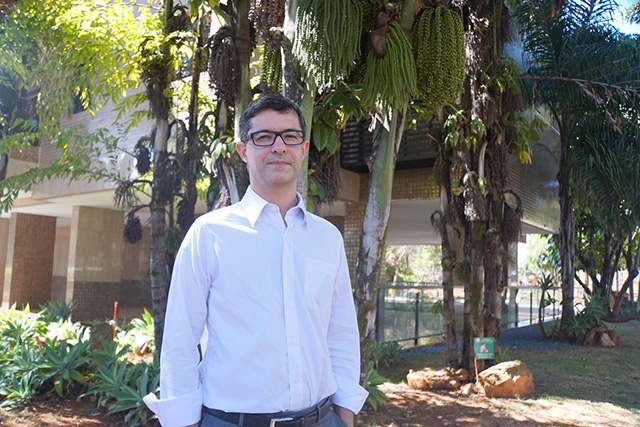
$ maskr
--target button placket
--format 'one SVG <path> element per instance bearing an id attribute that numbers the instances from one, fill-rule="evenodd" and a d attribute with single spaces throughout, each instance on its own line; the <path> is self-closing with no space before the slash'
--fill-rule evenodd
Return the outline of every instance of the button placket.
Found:
<path id="1" fill-rule="evenodd" d="M 286 309 L 284 314 L 287 346 L 287 353 L 289 360 L 289 369 L 290 403 L 291 407 L 304 406 L 300 400 L 303 394 L 302 377 L 302 359 L 301 350 L 299 344 L 299 322 L 295 305 L 295 295 L 294 252 L 293 242 L 295 233 L 296 224 L 294 220 L 290 219 L 284 233 L 283 256 L 282 263 L 283 285 L 283 293 L 284 305 Z"/>

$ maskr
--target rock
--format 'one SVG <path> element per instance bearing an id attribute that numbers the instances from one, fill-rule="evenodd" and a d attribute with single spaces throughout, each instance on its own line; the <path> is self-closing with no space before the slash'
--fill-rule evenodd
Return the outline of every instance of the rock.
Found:
<path id="1" fill-rule="evenodd" d="M 609 330 L 608 333 L 609 336 L 616 346 L 620 344 L 621 340 L 621 338 L 618 333 L 612 330 Z"/>
<path id="2" fill-rule="evenodd" d="M 608 333 L 604 332 L 606 333 L 598 334 L 600 335 L 599 340 L 599 344 L 603 347 L 615 347 L 616 345 L 610 337 Z"/>
<path id="3" fill-rule="evenodd" d="M 591 346 L 595 345 L 597 337 L 597 335 L 594 329 L 591 329 L 586 333 L 583 345 L 587 346 Z"/>
<path id="4" fill-rule="evenodd" d="M 418 371 L 411 370 L 407 376 L 407 382 L 410 387 L 420 390 L 437 389 L 445 389 L 450 390 L 459 389 L 462 381 L 467 381 L 469 376 L 468 371 L 461 369 L 457 370 L 447 367 L 440 369 L 425 368 Z"/>
<path id="5" fill-rule="evenodd" d="M 481 392 L 481 391 L 478 386 L 474 383 L 468 383 L 461 386 L 460 390 L 460 394 L 466 396 L 468 396 L 472 394 L 477 394 Z"/>
<path id="6" fill-rule="evenodd" d="M 526 365 L 520 361 L 508 361 L 493 366 L 479 373 L 478 378 L 479 383 L 488 397 L 525 397 L 533 394 L 535 390 L 532 373 Z"/>

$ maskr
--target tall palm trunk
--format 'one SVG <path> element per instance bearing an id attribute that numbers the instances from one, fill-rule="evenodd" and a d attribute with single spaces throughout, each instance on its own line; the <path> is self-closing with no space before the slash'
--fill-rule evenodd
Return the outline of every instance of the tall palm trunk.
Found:
<path id="1" fill-rule="evenodd" d="M 189 108 L 189 117 L 187 131 L 187 144 L 184 162 L 184 179 L 185 183 L 184 202 L 180 208 L 182 210 L 186 208 L 187 212 L 182 211 L 180 216 L 184 219 L 179 223 L 184 234 L 193 222 L 195 217 L 195 207 L 197 200 L 197 190 L 196 186 L 197 172 L 197 164 L 202 155 L 203 149 L 199 136 L 199 127 L 198 116 L 199 112 L 198 103 L 200 76 L 204 66 L 203 50 L 204 48 L 204 19 L 199 17 L 199 27 L 194 49 L 194 55 L 192 64 L 190 97 Z"/>
<path id="2" fill-rule="evenodd" d="M 376 118 L 373 139 L 373 152 L 371 158 L 368 199 L 365 208 L 355 280 L 355 301 L 360 331 L 362 358 L 362 372 L 366 372 L 370 355 L 370 349 L 375 337 L 376 299 L 390 211 L 393 180 L 398 150 L 403 133 L 406 110 L 406 105 L 402 111 L 396 110 L 390 113 L 388 118 Z M 401 26 L 406 33 L 410 33 L 417 0 L 405 0 L 402 7 Z"/>
<path id="3" fill-rule="evenodd" d="M 147 83 L 147 93 L 152 113 L 155 117 L 154 159 L 152 197 L 150 205 L 150 277 L 153 315 L 155 326 L 155 341 L 158 354 L 160 354 L 162 346 L 162 336 L 169 284 L 169 274 L 166 259 L 166 207 L 168 202 L 166 184 L 166 167 L 169 132 L 168 122 L 170 106 L 170 101 L 165 95 L 173 78 L 173 71 L 170 66 L 160 71 L 164 74 L 158 80 Z M 164 4 L 163 29 L 165 36 L 169 34 L 170 22 L 174 13 L 173 0 L 166 0 Z M 171 56 L 171 48 L 166 42 L 162 47 L 162 55 L 167 58 Z"/>
<path id="4" fill-rule="evenodd" d="M 442 259 L 443 285 L 443 311 L 444 329 L 445 361 L 447 366 L 454 368 L 459 366 L 456 331 L 455 302 L 454 290 L 455 286 L 455 280 L 453 272 L 456 259 L 456 243 L 454 226 L 452 223 L 452 217 L 449 213 L 451 208 L 449 199 L 451 193 L 447 185 L 442 185 L 440 190 L 441 200 L 441 218 L 439 226 L 441 237 Z"/>
<path id="5" fill-rule="evenodd" d="M 165 190 L 160 188 L 164 183 L 162 177 L 164 167 L 159 164 L 165 161 L 167 156 L 168 124 L 168 108 L 167 115 L 163 117 L 156 116 L 156 137 L 154 141 L 154 159 L 152 199 L 150 205 L 150 274 L 152 305 L 154 322 L 155 344 L 159 355 L 162 347 L 162 337 L 169 284 L 169 277 L 166 259 L 166 201 L 157 196 Z"/>
<path id="6" fill-rule="evenodd" d="M 573 182 L 573 174 L 571 162 L 570 145 L 570 141 L 562 141 L 563 137 L 568 138 L 561 131 L 561 150 L 558 175 L 560 212 L 561 216 L 559 233 L 560 237 L 562 288 L 562 299 L 561 303 L 562 309 L 560 334 L 564 337 L 564 327 L 568 326 L 575 316 L 574 307 L 574 286 L 575 264 L 575 243 L 574 230 L 575 226 L 574 203 L 572 190 Z"/>
<path id="7" fill-rule="evenodd" d="M 237 11 L 235 45 L 237 62 L 236 66 L 237 80 L 236 97 L 234 109 L 235 113 L 234 120 L 234 132 L 236 139 L 239 139 L 239 124 L 240 116 L 252 98 L 250 82 L 250 72 L 249 68 L 251 55 L 250 26 L 249 16 L 250 0 L 236 0 Z"/>
<path id="8" fill-rule="evenodd" d="M 404 123 L 404 112 L 396 112 L 391 118 L 388 129 L 381 122 L 377 121 L 373 136 L 374 146 L 373 162 L 370 173 L 368 198 L 365 209 L 355 282 L 355 298 L 360 330 L 363 359 L 363 369 L 365 373 L 369 358 L 369 351 L 375 337 L 376 301 L 382 260 L 391 205 L 391 196 L 397 153 Z"/>

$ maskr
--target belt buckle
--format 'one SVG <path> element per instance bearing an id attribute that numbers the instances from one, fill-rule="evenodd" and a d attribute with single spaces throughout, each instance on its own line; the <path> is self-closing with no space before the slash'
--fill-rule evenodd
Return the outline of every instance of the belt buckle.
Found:
<path id="1" fill-rule="evenodd" d="M 292 421 L 295 419 L 291 417 L 286 417 L 284 418 L 271 418 L 270 421 L 269 427 L 275 427 L 276 423 L 279 422 L 288 421 Z"/>

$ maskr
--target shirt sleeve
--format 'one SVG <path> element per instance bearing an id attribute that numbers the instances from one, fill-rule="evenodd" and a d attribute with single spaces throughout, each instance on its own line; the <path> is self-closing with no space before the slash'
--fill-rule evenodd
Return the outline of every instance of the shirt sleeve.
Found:
<path id="1" fill-rule="evenodd" d="M 200 354 L 197 347 L 203 335 L 207 317 L 207 302 L 211 280 L 209 272 L 214 261 L 208 253 L 207 237 L 197 221 L 192 226 L 185 237 L 176 258 L 173 271 L 166 309 L 160 364 L 160 399 L 152 394 L 145 397 L 144 402 L 156 414 L 163 427 L 184 426 L 200 422 L 202 406 L 202 390 L 199 378 Z"/>
<path id="2" fill-rule="evenodd" d="M 332 403 L 347 409 L 357 414 L 365 403 L 368 393 L 364 388 L 359 385 L 360 373 L 360 355 L 359 334 L 352 290 L 344 247 L 341 240 L 339 255 L 339 260 L 330 322 L 327 337 L 332 369 L 337 386 L 337 390 L 332 399 Z"/>

